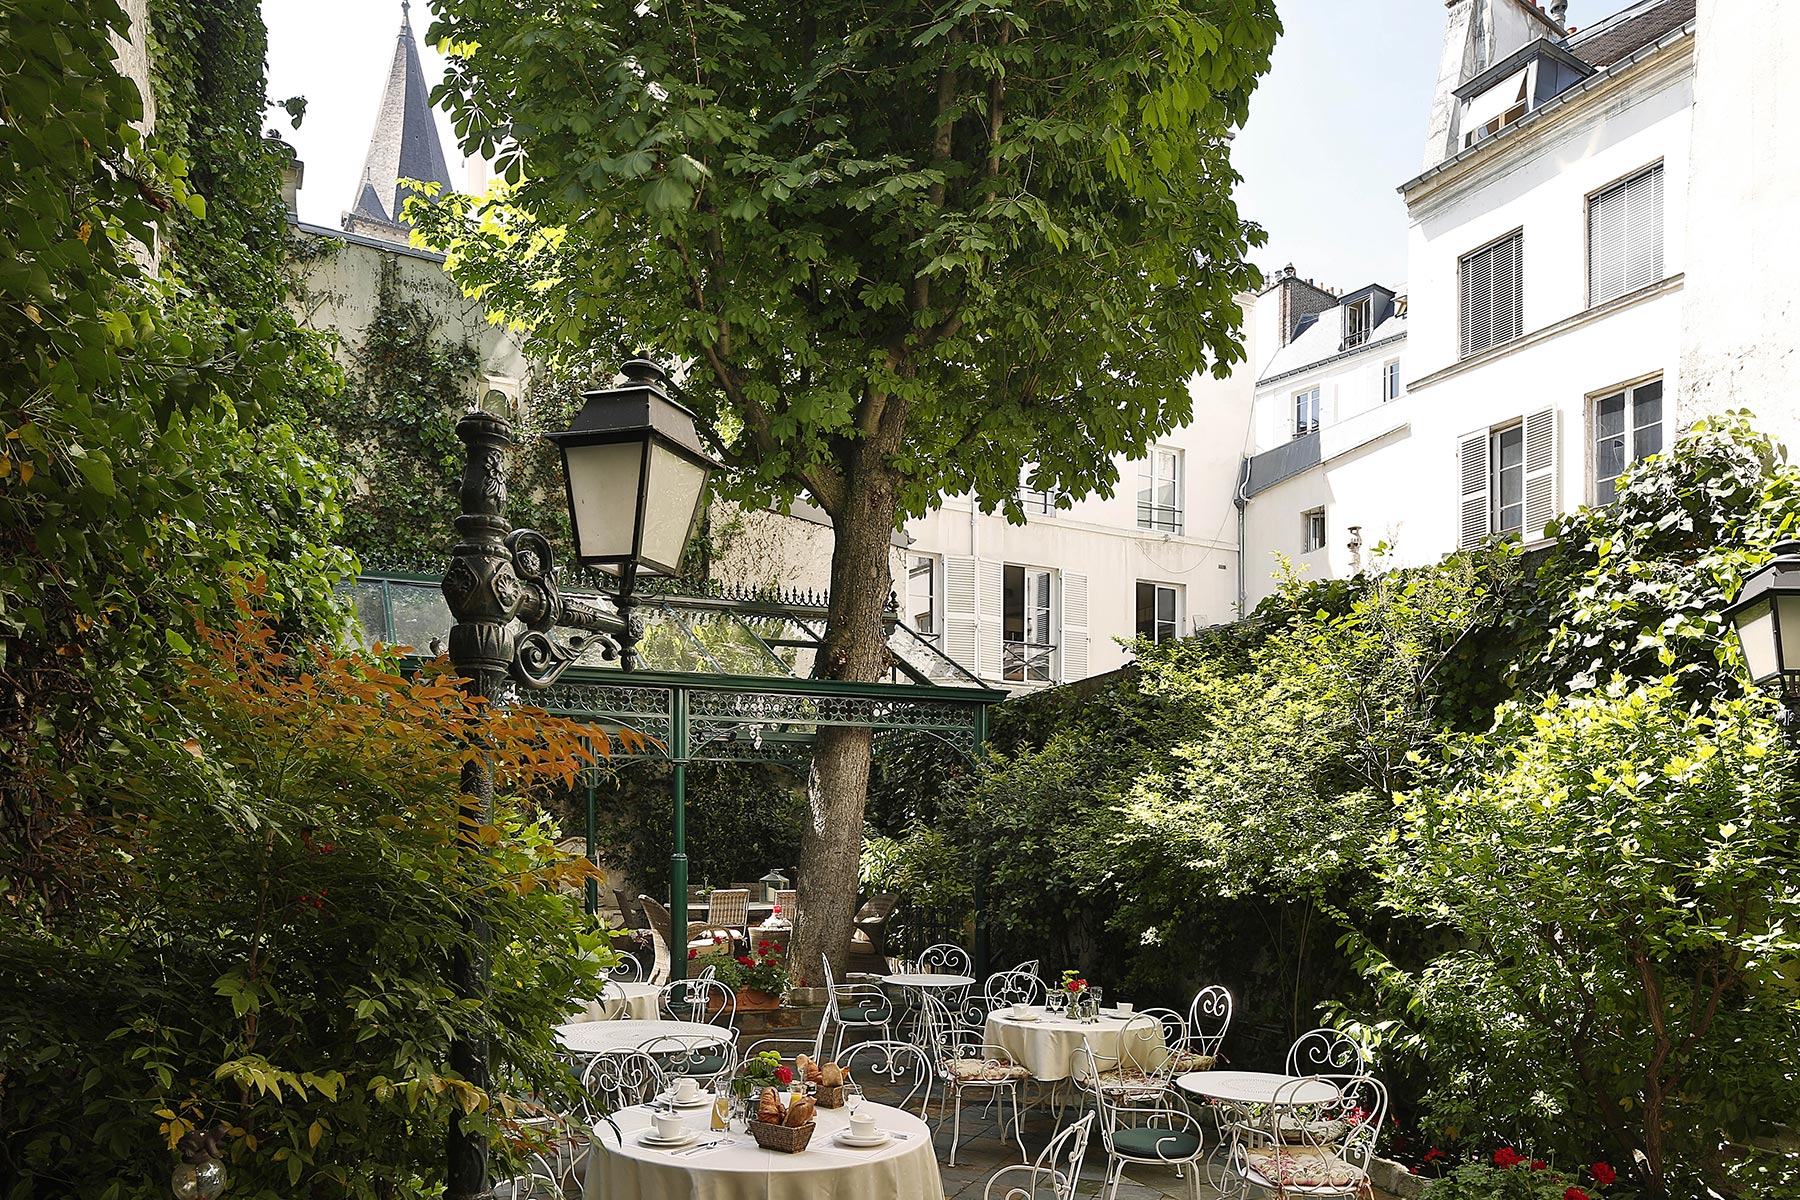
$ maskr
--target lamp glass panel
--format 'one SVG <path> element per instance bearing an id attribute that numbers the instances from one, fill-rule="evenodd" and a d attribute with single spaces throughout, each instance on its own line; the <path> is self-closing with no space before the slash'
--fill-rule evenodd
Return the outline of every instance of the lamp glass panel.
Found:
<path id="1" fill-rule="evenodd" d="M 643 452 L 643 443 L 636 441 L 603 445 L 565 446 L 563 450 L 568 482 L 577 557 L 584 561 L 628 558 L 632 552 Z"/>
<path id="2" fill-rule="evenodd" d="M 671 575 L 678 566 L 704 495 L 708 469 L 654 441 L 651 446 L 649 483 L 641 549 L 640 569 Z"/>
<path id="3" fill-rule="evenodd" d="M 1779 627 L 1781 633 L 1780 660 L 1774 667 L 1788 674 L 1800 670 L 1800 595 L 1785 593 L 1777 593 L 1775 599 L 1778 609 Z"/>
<path id="4" fill-rule="evenodd" d="M 1752 681 L 1760 684 L 1778 674 L 1780 665 L 1777 659 L 1774 629 L 1774 616 L 1771 601 L 1764 599 L 1735 617 L 1741 646 Z"/>

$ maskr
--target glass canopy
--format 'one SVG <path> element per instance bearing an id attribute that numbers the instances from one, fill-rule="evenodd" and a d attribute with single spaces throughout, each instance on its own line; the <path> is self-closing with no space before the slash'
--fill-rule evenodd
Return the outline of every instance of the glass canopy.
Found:
<path id="1" fill-rule="evenodd" d="M 553 688 L 519 698 L 560 715 L 639 732 L 657 743 L 650 752 L 679 760 L 804 762 L 820 725 L 841 725 L 929 734 L 972 758 L 985 738 L 986 705 L 1004 699 L 891 612 L 888 620 L 890 665 L 884 681 L 860 684 L 814 676 L 825 624 L 825 602 L 818 594 L 719 590 L 710 595 L 642 594 L 635 612 L 645 624 L 637 645 L 639 666 L 629 674 L 591 649 Z M 415 575 L 362 576 L 347 587 L 366 643 L 408 647 L 415 656 L 431 658 L 445 641 L 453 621 L 437 580 Z"/>

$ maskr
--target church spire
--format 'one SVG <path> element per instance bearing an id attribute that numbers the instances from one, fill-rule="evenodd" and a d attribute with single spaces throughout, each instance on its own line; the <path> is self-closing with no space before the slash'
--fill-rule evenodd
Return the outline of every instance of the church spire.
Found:
<path id="1" fill-rule="evenodd" d="M 410 21 L 410 0 L 401 0 L 402 18 L 392 62 L 352 208 L 343 215 L 344 229 L 398 241 L 406 240 L 408 229 L 400 217 L 408 191 L 400 186 L 400 179 L 439 183 L 444 191 L 453 190 Z"/>

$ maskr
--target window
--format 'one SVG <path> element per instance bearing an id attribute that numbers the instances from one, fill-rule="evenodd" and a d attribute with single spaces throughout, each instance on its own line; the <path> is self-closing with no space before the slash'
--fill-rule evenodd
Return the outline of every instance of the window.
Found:
<path id="1" fill-rule="evenodd" d="M 1303 532 L 1302 543 L 1303 553 L 1315 551 L 1325 546 L 1326 536 L 1326 518 L 1325 509 L 1321 507 L 1302 514 Z"/>
<path id="2" fill-rule="evenodd" d="M 1140 581 L 1136 585 L 1136 635 L 1156 643 L 1177 637 L 1177 589 L 1173 586 Z"/>
<path id="3" fill-rule="evenodd" d="M 1659 378 L 1594 400 L 1593 423 L 1594 434 L 1593 463 L 1596 504 L 1605 505 L 1615 499 L 1617 479 L 1628 466 L 1663 449 L 1662 407 L 1663 382 Z"/>
<path id="4" fill-rule="evenodd" d="M 1374 300 L 1372 296 L 1367 296 L 1345 306 L 1344 327 L 1344 337 L 1340 349 L 1348 349 L 1360 346 L 1368 339 L 1373 325 Z"/>
<path id="5" fill-rule="evenodd" d="M 1489 453 L 1490 470 L 1489 487 L 1491 510 L 1489 529 L 1492 533 L 1518 532 L 1523 528 L 1524 464 L 1523 446 L 1524 432 L 1521 424 L 1491 433 Z"/>
<path id="6" fill-rule="evenodd" d="M 1032 477 L 1037 469 L 1036 463 L 1025 463 L 1021 471 L 1019 493 L 1021 504 L 1026 515 L 1053 515 L 1058 509 L 1057 499 L 1060 494 L 1055 488 L 1045 489 L 1036 488 L 1032 484 Z"/>
<path id="7" fill-rule="evenodd" d="M 1049 682 L 1052 677 L 1051 669 L 1054 650 L 1051 621 L 1051 575 L 1049 571 L 1008 564 L 1003 570 L 1003 678 L 1010 681 Z"/>
<path id="8" fill-rule="evenodd" d="M 1320 388 L 1316 387 L 1294 394 L 1294 437 L 1298 438 L 1317 431 L 1320 424 Z"/>
<path id="9" fill-rule="evenodd" d="M 1522 333 L 1522 232 L 1516 232 L 1466 256 L 1460 262 L 1461 304 L 1461 354 L 1465 357 L 1516 338 Z"/>
<path id="10" fill-rule="evenodd" d="M 1663 166 L 1659 163 L 1591 196 L 1588 201 L 1589 303 L 1597 304 L 1663 279 Z"/>
<path id="11" fill-rule="evenodd" d="M 1138 528 L 1180 534 L 1182 527 L 1181 484 L 1181 454 L 1177 449 L 1153 448 L 1139 466 Z"/>
<path id="12" fill-rule="evenodd" d="M 1383 367 L 1382 376 L 1382 398 L 1384 402 L 1393 400 L 1398 398 L 1400 394 L 1400 363 L 1397 359 L 1386 362 Z"/>
<path id="13" fill-rule="evenodd" d="M 1524 117 L 1528 109 L 1529 66 L 1493 87 L 1469 99 L 1463 115 L 1464 144 L 1465 148 Z"/>
<path id="14" fill-rule="evenodd" d="M 935 643 L 940 632 L 941 622 L 938 605 L 937 560 L 930 556 L 912 556 L 908 568 L 907 593 L 908 602 L 907 621 L 921 635 Z"/>

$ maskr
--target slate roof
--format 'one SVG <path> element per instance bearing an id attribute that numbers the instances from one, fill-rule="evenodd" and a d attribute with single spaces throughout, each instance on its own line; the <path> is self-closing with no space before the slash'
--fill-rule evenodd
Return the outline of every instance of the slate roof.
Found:
<path id="1" fill-rule="evenodd" d="M 1571 36 L 1566 43 L 1568 49 L 1581 59 L 1598 68 L 1605 68 L 1625 58 L 1642 47 L 1653 43 L 1692 20 L 1696 14 L 1696 0 L 1641 0 L 1634 4 Z"/>
<path id="2" fill-rule="evenodd" d="M 1405 335 L 1407 317 L 1391 315 L 1376 325 L 1366 340 L 1356 347 L 1341 350 L 1344 308 L 1340 305 L 1324 311 L 1296 337 L 1277 350 L 1259 375 L 1259 384 L 1341 357 L 1358 354 L 1390 339 Z"/>
<path id="3" fill-rule="evenodd" d="M 391 66 L 352 209 L 346 217 L 400 225 L 400 215 L 407 193 L 398 182 L 405 179 L 439 183 L 444 191 L 454 191 L 429 100 L 429 93 L 411 26 L 406 4 Z"/>

